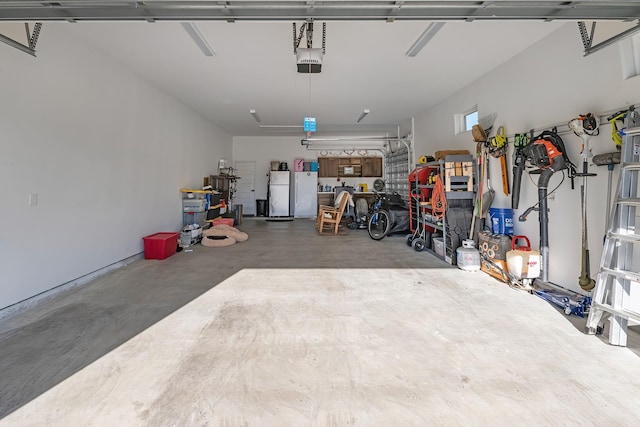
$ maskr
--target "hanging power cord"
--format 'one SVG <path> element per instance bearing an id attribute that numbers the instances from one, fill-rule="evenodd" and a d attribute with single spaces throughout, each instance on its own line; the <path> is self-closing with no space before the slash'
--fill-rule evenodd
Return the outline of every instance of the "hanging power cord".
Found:
<path id="1" fill-rule="evenodd" d="M 445 190 L 439 175 L 437 175 L 436 178 L 432 196 L 432 214 L 435 219 L 440 220 L 444 218 L 445 213 L 447 209 L 447 205 L 446 196 Z"/>

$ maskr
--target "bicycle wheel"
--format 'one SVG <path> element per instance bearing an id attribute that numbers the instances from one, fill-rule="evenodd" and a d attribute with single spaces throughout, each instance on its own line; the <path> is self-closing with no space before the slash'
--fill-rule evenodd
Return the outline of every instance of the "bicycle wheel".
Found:
<path id="1" fill-rule="evenodd" d="M 380 240 L 384 238 L 389 231 L 391 227 L 391 223 L 390 216 L 388 212 L 384 210 L 380 210 L 374 213 L 370 218 L 368 224 L 368 232 L 371 238 L 375 240 Z"/>

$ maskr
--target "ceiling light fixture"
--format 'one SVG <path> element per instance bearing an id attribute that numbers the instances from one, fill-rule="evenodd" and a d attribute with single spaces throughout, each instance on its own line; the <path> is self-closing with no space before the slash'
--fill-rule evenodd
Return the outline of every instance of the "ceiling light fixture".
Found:
<path id="1" fill-rule="evenodd" d="M 256 112 L 256 110 L 252 109 L 248 111 L 250 112 L 250 113 L 256 121 L 256 122 L 261 123 L 261 121 L 259 117 Z"/>
<path id="2" fill-rule="evenodd" d="M 368 109 L 364 109 L 360 116 L 358 118 L 356 122 L 357 123 L 361 122 L 370 112 L 370 110 Z"/>
<path id="3" fill-rule="evenodd" d="M 445 24 L 444 22 L 432 22 L 417 40 L 413 44 L 406 53 L 405 55 L 411 57 L 415 57 L 428 43 Z"/>
<path id="4" fill-rule="evenodd" d="M 258 127 L 263 128 L 303 128 L 303 125 L 261 125 Z"/>
<path id="5" fill-rule="evenodd" d="M 200 32 L 198 28 L 192 23 L 181 23 L 181 24 L 185 30 L 204 54 L 206 56 L 210 57 L 216 54 Z"/>

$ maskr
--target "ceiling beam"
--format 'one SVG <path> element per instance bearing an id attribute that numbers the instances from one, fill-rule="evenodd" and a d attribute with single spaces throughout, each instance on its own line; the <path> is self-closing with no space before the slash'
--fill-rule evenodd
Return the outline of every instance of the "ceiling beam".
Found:
<path id="1" fill-rule="evenodd" d="M 43 21 L 66 20 L 141 21 L 156 20 L 259 20 L 263 21 L 312 19 L 326 20 L 518 20 L 625 20 L 640 18 L 640 0 L 544 1 L 530 0 L 500 0 L 486 1 L 454 0 L 425 1 L 407 0 L 399 2 L 381 1 L 264 1 L 157 0 L 138 1 L 114 0 L 74 0 L 51 2 L 39 0 L 0 0 L 0 21 L 15 21 L 36 20 Z"/>

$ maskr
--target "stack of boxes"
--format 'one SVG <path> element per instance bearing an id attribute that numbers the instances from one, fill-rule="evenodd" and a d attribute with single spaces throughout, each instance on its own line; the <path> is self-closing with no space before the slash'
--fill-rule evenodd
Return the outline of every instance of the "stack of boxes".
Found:
<path id="1" fill-rule="evenodd" d="M 196 243 L 200 241 L 202 234 L 202 229 L 210 222 L 220 217 L 220 193 L 214 190 L 199 190 L 181 189 L 182 198 L 183 228 L 180 237 L 181 245 L 185 247 Z"/>
<path id="2" fill-rule="evenodd" d="M 209 190 L 195 190 L 181 189 L 182 198 L 183 226 L 196 224 L 201 226 L 205 225 L 207 218 L 207 212 L 209 209 L 210 194 L 213 192 Z"/>
<path id="3" fill-rule="evenodd" d="M 294 162 L 294 172 L 310 172 L 308 171 L 317 172 L 319 167 L 319 166 L 317 161 L 307 161 L 303 159 L 295 159 Z"/>

